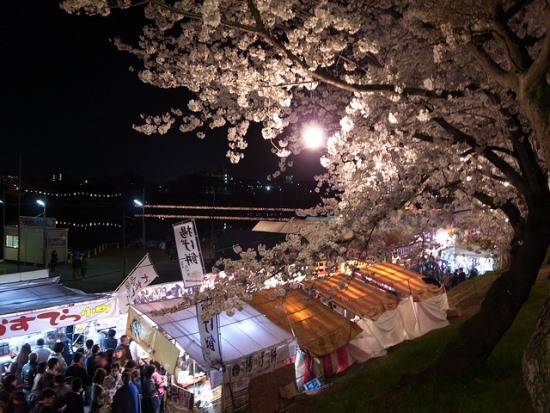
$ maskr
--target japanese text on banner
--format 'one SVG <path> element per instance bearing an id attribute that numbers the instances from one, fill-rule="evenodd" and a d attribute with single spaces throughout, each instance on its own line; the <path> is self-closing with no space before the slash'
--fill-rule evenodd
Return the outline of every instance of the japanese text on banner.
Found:
<path id="1" fill-rule="evenodd" d="M 184 284 L 186 288 L 201 285 L 204 279 L 204 268 L 199 239 L 194 220 L 189 220 L 173 225 L 175 239 L 180 267 Z"/>
<path id="2" fill-rule="evenodd" d="M 199 333 L 204 360 L 208 363 L 209 367 L 215 367 L 221 365 L 222 359 L 220 342 L 219 319 L 217 315 L 205 321 L 202 317 L 204 309 L 212 304 L 210 300 L 206 300 L 196 303 L 197 318 Z"/>

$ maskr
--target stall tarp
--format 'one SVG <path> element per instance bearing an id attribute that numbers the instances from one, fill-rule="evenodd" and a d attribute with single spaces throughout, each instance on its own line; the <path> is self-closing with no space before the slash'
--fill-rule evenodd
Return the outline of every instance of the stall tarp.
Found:
<path id="1" fill-rule="evenodd" d="M 59 277 L 53 278 L 42 278 L 38 279 L 0 284 L 0 315 L 23 313 L 39 309 L 88 301 L 108 296 L 104 294 L 88 294 L 81 291 L 68 288 L 58 283 Z"/>
<path id="2" fill-rule="evenodd" d="M 277 325 L 291 332 L 296 336 L 300 348 L 306 350 L 314 357 L 318 357 L 329 354 L 344 346 L 362 331 L 360 327 L 329 308 L 314 298 L 310 297 L 301 290 L 292 290 L 285 298 L 275 298 L 272 290 L 266 290 L 261 293 L 254 294 L 249 304 L 265 315 Z"/>
<path id="3" fill-rule="evenodd" d="M 449 308 L 447 294 L 445 293 L 428 298 L 422 301 L 413 303 L 418 321 L 418 330 L 419 336 L 423 335 L 432 330 L 445 327 L 450 324 L 447 319 L 447 311 Z"/>
<path id="4" fill-rule="evenodd" d="M 339 273 L 326 278 L 320 278 L 314 281 L 306 282 L 303 284 L 308 287 L 313 287 L 313 291 L 319 294 L 356 315 L 374 320 L 378 319 L 385 311 L 397 309 L 399 297 L 372 285 L 370 285 L 356 278 L 349 279 L 345 274 Z"/>
<path id="5" fill-rule="evenodd" d="M 384 286 L 389 287 L 399 293 L 406 295 L 412 295 L 415 301 L 422 301 L 437 295 L 444 294 L 445 290 L 443 285 L 438 286 L 434 284 L 424 281 L 422 275 L 406 268 L 390 263 L 381 263 L 359 270 L 360 274 L 368 280 Z"/>
<path id="6" fill-rule="evenodd" d="M 128 313 L 126 331 L 131 337 L 170 373 L 174 374 L 178 359 L 180 355 L 180 350 L 154 326 L 137 313 L 135 309 L 130 306 L 128 309 Z"/>
<path id="7" fill-rule="evenodd" d="M 274 363 L 294 356 L 296 352 L 296 340 L 286 331 L 273 323 L 266 317 L 253 308 L 249 306 L 240 311 L 236 310 L 233 316 L 229 316 L 224 312 L 219 315 L 222 359 L 226 366 L 232 362 L 236 365 L 254 355 L 257 359 L 250 367 L 245 365 L 243 370 L 250 368 L 249 374 L 254 370 L 268 368 L 270 364 L 274 368 Z M 135 309 L 149 318 L 180 345 L 200 366 L 208 367 L 203 358 L 199 333 L 198 323 L 195 305 L 175 312 L 162 311 L 181 302 L 179 299 L 158 302 L 139 304 L 134 305 Z M 269 361 L 264 351 L 268 349 L 273 358 Z M 242 376 L 243 372 L 235 370 L 235 376 Z"/>
<path id="8" fill-rule="evenodd" d="M 58 278 L 42 279 L 4 284 L 0 284 L 0 339 L 20 336 L 91 321 L 116 315 L 116 300 L 105 294 L 88 294 L 57 284 Z"/>

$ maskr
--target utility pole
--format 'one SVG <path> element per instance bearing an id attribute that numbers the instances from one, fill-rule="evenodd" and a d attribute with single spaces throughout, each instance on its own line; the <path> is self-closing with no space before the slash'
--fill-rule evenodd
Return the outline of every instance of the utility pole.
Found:
<path id="1" fill-rule="evenodd" d="M 18 241 L 17 262 L 17 272 L 20 273 L 21 247 L 22 246 L 21 239 L 21 191 L 22 179 L 21 175 L 22 167 L 22 156 L 20 153 L 19 158 L 19 169 L 18 174 L 19 174 L 18 197 L 18 226 L 17 224 L 18 232 Z"/>

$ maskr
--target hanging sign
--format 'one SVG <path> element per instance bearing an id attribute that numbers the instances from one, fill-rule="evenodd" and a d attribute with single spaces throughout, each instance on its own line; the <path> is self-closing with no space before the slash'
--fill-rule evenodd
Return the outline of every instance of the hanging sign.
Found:
<path id="1" fill-rule="evenodd" d="M 173 225 L 175 240 L 180 267 L 184 284 L 186 288 L 196 286 L 200 286 L 203 282 L 205 273 L 199 239 L 194 220 L 188 220 Z"/>
<path id="2" fill-rule="evenodd" d="M 219 367 L 222 362 L 219 323 L 219 319 L 218 315 L 206 320 L 203 319 L 203 315 L 204 309 L 211 305 L 211 300 L 204 300 L 196 304 L 197 318 L 200 339 L 201 341 L 201 347 L 204 359 L 208 366 L 209 367 Z"/>

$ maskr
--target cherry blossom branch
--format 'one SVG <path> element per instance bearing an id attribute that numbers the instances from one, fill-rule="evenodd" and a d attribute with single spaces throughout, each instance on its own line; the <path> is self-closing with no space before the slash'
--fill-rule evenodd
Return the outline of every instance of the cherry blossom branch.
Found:
<path id="1" fill-rule="evenodd" d="M 522 177 L 516 172 L 512 166 L 494 152 L 486 147 L 482 151 L 483 156 L 492 164 L 501 171 L 522 194 L 524 197 L 528 197 L 529 191 Z M 473 149 L 479 149 L 480 147 L 476 139 L 460 130 L 441 117 L 433 118 L 433 120 L 447 132 L 451 134 L 455 138 L 457 142 L 465 143 Z"/>
<path id="2" fill-rule="evenodd" d="M 519 72 L 523 72 L 529 67 L 531 60 L 527 51 L 523 46 L 521 41 L 517 36 L 510 28 L 506 22 L 506 15 L 502 9 L 500 4 L 493 2 L 493 7 L 491 11 L 493 19 L 493 27 L 502 39 L 504 43 L 503 47 L 505 48 L 512 64 L 516 67 Z"/>
<path id="3" fill-rule="evenodd" d="M 150 2 L 160 7 L 171 11 L 177 14 L 196 20 L 203 20 L 202 14 L 181 9 L 173 6 L 166 3 L 162 0 L 147 0 Z M 253 33 L 257 33 L 257 27 L 251 26 L 236 22 L 227 20 L 222 18 L 220 21 L 220 24 L 226 27 L 237 29 L 247 32 Z"/>

